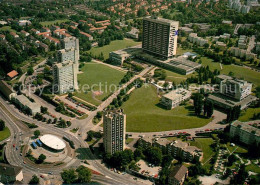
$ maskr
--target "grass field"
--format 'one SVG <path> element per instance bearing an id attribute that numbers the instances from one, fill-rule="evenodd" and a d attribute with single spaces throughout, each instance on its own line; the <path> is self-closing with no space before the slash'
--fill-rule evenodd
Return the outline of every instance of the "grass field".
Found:
<path id="1" fill-rule="evenodd" d="M 88 51 L 88 53 L 92 53 L 92 55 L 97 56 L 99 56 L 103 51 L 104 59 L 108 59 L 109 57 L 109 52 L 118 50 L 129 47 L 135 46 L 141 44 L 141 42 L 136 42 L 133 40 L 129 39 L 125 39 L 123 40 L 119 40 L 113 41 L 108 45 L 101 47 L 90 48 L 92 49 Z"/>
<path id="2" fill-rule="evenodd" d="M 167 74 L 166 80 L 173 82 L 173 80 L 176 85 L 181 83 L 181 82 L 186 80 L 188 77 L 192 76 L 192 74 L 186 75 L 182 75 L 168 70 L 164 70 L 166 71 L 166 76 Z"/>
<path id="3" fill-rule="evenodd" d="M 1 141 L 9 137 L 10 135 L 10 131 L 8 127 L 5 127 L 3 131 L 0 131 L 0 141 Z"/>
<path id="4" fill-rule="evenodd" d="M 167 110 L 163 108 L 159 105 L 159 98 L 157 95 L 156 90 L 154 86 L 149 86 L 147 87 L 143 87 L 134 91 L 131 95 L 129 100 L 123 104 L 122 108 L 123 108 L 127 116 L 127 131 L 131 132 L 150 132 L 172 130 L 183 129 L 201 127 L 207 124 L 211 119 L 200 118 L 194 115 L 194 113 L 190 106 L 180 106 L 172 110 Z"/>
<path id="5" fill-rule="evenodd" d="M 98 105 L 102 102 L 100 102 L 103 98 L 107 96 L 115 90 L 114 86 L 118 86 L 120 82 L 124 75 L 124 72 L 122 72 L 105 65 L 93 62 L 89 62 L 91 63 L 86 63 L 84 67 L 81 69 L 83 73 L 79 74 L 78 77 L 80 92 L 76 92 L 75 95 L 76 96 L 82 99 L 95 105 Z M 92 92 L 88 91 L 87 93 L 83 92 L 84 88 L 83 89 L 84 85 L 89 87 L 95 91 L 103 91 L 103 94 L 98 96 L 93 97 L 93 96 Z M 109 88 L 111 84 L 115 84 L 114 85 L 110 90 Z M 103 85 L 101 86 L 101 88 L 99 84 Z M 107 86 L 107 91 L 106 89 Z"/>
<path id="6" fill-rule="evenodd" d="M 16 34 L 16 30 L 10 28 L 12 27 L 9 26 L 4 26 L 0 28 L 0 31 L 6 31 L 15 32 Z"/>
<path id="7" fill-rule="evenodd" d="M 203 166 L 207 168 L 208 169 L 210 168 L 211 164 L 210 165 L 209 160 L 214 153 L 214 152 L 210 146 L 215 141 L 211 138 L 195 138 L 195 141 L 190 141 L 190 145 L 193 146 L 195 146 L 201 149 L 203 153 L 203 157 L 202 162 Z"/>
<path id="8" fill-rule="evenodd" d="M 41 22 L 39 23 L 43 26 L 50 26 L 55 24 L 56 23 L 60 24 L 66 22 L 70 20 L 67 19 L 63 19 L 61 20 L 47 21 Z"/>
<path id="9" fill-rule="evenodd" d="M 203 57 L 201 58 L 202 62 L 202 65 L 205 66 L 209 66 L 211 70 L 217 69 L 220 70 L 221 74 L 227 74 L 232 71 L 233 72 L 235 77 L 240 78 L 242 78 L 248 81 L 253 83 L 258 86 L 260 85 L 260 73 L 257 72 L 244 67 L 239 66 L 235 65 L 222 65 L 222 69 L 221 71 L 220 63 L 216 62 L 213 62 L 213 60 L 205 57 Z"/>
<path id="10" fill-rule="evenodd" d="M 246 121 L 250 121 L 250 119 L 255 115 L 253 114 L 257 114 L 260 113 L 260 108 L 249 108 L 241 112 L 241 117 L 240 115 L 239 120 L 244 122 Z"/>

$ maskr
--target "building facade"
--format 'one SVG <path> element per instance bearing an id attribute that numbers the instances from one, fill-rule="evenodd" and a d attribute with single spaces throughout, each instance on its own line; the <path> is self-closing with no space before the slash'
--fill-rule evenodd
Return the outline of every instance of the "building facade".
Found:
<path id="1" fill-rule="evenodd" d="M 155 17 L 147 17 L 143 19 L 143 40 L 142 45 L 143 51 L 159 56 L 166 59 L 172 57 L 176 55 L 177 43 L 177 39 L 179 22 L 161 18 Z"/>
<path id="2" fill-rule="evenodd" d="M 104 140 L 104 148 L 106 153 L 113 154 L 118 151 L 123 151 L 125 148 L 125 143 L 126 123 L 126 115 L 124 114 L 122 109 L 118 109 L 120 110 L 109 110 L 104 112 L 103 117 Z"/>
<path id="3" fill-rule="evenodd" d="M 181 88 L 174 90 L 162 96 L 161 101 L 160 101 L 162 105 L 163 105 L 168 109 L 172 109 L 180 105 L 180 103 L 181 103 L 186 100 L 190 98 L 191 96 L 191 92 L 185 89 Z"/>
<path id="4" fill-rule="evenodd" d="M 256 142 L 258 145 L 260 142 L 260 130 L 257 126 L 260 124 L 260 120 L 253 121 L 247 122 L 241 122 L 237 120 L 231 124 L 230 131 L 230 136 L 233 138 L 237 137 L 239 140 L 241 142 L 245 144 L 249 145 Z"/>
<path id="5" fill-rule="evenodd" d="M 77 80 L 77 66 L 71 61 L 67 61 L 62 63 L 57 63 L 53 65 L 53 92 L 56 93 L 63 94 L 65 93 L 75 91 L 73 90 L 78 89 Z"/>

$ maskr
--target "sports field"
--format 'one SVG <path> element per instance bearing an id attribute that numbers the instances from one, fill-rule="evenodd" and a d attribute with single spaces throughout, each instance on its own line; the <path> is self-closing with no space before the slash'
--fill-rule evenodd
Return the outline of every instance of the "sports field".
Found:
<path id="1" fill-rule="evenodd" d="M 122 49 L 129 47 L 135 46 L 141 44 L 141 42 L 136 42 L 133 40 L 129 39 L 126 39 L 122 40 L 117 40 L 113 41 L 108 45 L 101 47 L 95 47 L 88 51 L 88 53 L 92 53 L 92 55 L 97 56 L 99 56 L 103 51 L 104 59 L 108 59 L 109 57 L 109 53 L 112 51 L 114 51 Z"/>
<path id="2" fill-rule="evenodd" d="M 149 85 L 148 87 L 143 86 L 143 87 L 134 91 L 131 95 L 129 100 L 123 104 L 122 108 L 123 108 L 127 116 L 127 131 L 132 132 L 150 132 L 172 130 L 183 129 L 201 127 L 207 124 L 211 119 L 200 118 L 194 115 L 193 110 L 191 106 L 180 106 L 172 110 L 167 110 L 161 107 L 159 103 L 159 98 L 157 95 L 156 90 L 154 86 Z"/>
<path id="3" fill-rule="evenodd" d="M 84 67 L 80 69 L 82 70 L 80 71 L 84 72 L 78 75 L 79 86 L 80 88 L 79 92 L 76 92 L 75 95 L 76 96 L 86 101 L 95 105 L 99 105 L 100 104 L 102 99 L 107 96 L 115 90 L 116 86 L 118 86 L 125 73 L 121 71 L 119 71 L 108 66 L 94 62 L 89 62 L 91 63 L 86 63 Z M 86 92 L 87 88 L 89 90 L 93 89 L 93 94 L 90 90 Z"/>
<path id="4" fill-rule="evenodd" d="M 0 131 L 0 141 L 1 141 L 9 137 L 10 135 L 10 131 L 8 127 L 5 127 L 3 131 Z"/>
<path id="5" fill-rule="evenodd" d="M 63 19 L 61 20 L 47 21 L 41 22 L 39 23 L 43 26 L 50 26 L 56 24 L 56 23 L 59 24 L 69 21 L 68 19 Z"/>

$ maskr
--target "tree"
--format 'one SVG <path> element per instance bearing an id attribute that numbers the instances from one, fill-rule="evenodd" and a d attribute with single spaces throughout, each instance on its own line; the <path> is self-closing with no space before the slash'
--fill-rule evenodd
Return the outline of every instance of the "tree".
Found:
<path id="1" fill-rule="evenodd" d="M 150 147 L 145 151 L 145 155 L 147 160 L 148 161 L 153 164 L 157 166 L 159 166 L 161 164 L 162 160 L 162 152 L 159 148 L 155 147 Z"/>
<path id="2" fill-rule="evenodd" d="M 41 106 L 41 113 L 46 114 L 48 110 L 48 108 L 46 107 Z"/>
<path id="3" fill-rule="evenodd" d="M 209 119 L 213 114 L 213 110 L 214 112 L 213 105 L 212 101 L 205 101 L 204 106 L 204 116 L 207 116 Z"/>
<path id="4" fill-rule="evenodd" d="M 4 121 L 0 119 L 0 131 L 3 131 L 5 127 L 5 121 Z"/>
<path id="5" fill-rule="evenodd" d="M 73 95 L 70 91 L 70 93 L 68 93 L 68 97 L 71 98 L 73 97 Z"/>
<path id="6" fill-rule="evenodd" d="M 35 175 L 33 175 L 31 181 L 30 179 L 29 184 L 39 184 L 39 178 Z"/>
<path id="7" fill-rule="evenodd" d="M 35 138 L 38 138 L 40 134 L 40 131 L 39 130 L 35 130 L 34 133 Z"/>
<path id="8" fill-rule="evenodd" d="M 192 98 L 194 102 L 194 106 L 195 114 L 198 116 L 201 114 L 203 106 L 203 95 L 199 93 L 195 93 Z"/>
<path id="9" fill-rule="evenodd" d="M 79 166 L 76 170 L 76 171 L 78 174 L 78 182 L 81 183 L 89 183 L 91 180 L 91 171 L 87 168 L 83 166 Z"/>
<path id="10" fill-rule="evenodd" d="M 41 155 L 38 157 L 37 163 L 39 164 L 43 163 L 46 158 L 47 157 L 43 154 L 39 154 Z"/>
<path id="11" fill-rule="evenodd" d="M 33 67 L 31 66 L 30 66 L 27 71 L 28 76 L 29 75 L 32 75 L 34 71 Z"/>
<path id="12" fill-rule="evenodd" d="M 61 171 L 61 176 L 63 180 L 64 184 L 69 184 L 76 183 L 77 179 L 77 174 L 76 174 L 74 169 L 64 169 L 62 173 Z"/>

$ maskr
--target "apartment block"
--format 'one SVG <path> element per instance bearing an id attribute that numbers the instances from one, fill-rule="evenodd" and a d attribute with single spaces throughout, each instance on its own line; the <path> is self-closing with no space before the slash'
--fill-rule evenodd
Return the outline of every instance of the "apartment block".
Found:
<path id="1" fill-rule="evenodd" d="M 202 38 L 197 36 L 197 33 L 190 33 L 188 39 L 189 41 L 196 44 L 200 46 L 204 46 L 207 42 L 208 44 L 208 40 Z"/>
<path id="2" fill-rule="evenodd" d="M 258 145 L 260 142 L 260 130 L 259 128 L 260 120 L 253 121 L 247 122 L 241 122 L 237 120 L 231 124 L 230 131 L 230 135 L 232 138 L 236 138 L 235 137 L 239 139 L 239 141 L 245 144 L 249 145 L 256 142 Z"/>
<path id="3" fill-rule="evenodd" d="M 77 65 L 71 61 L 65 61 L 65 62 L 53 64 L 53 89 L 54 93 L 64 94 L 65 93 L 75 91 L 73 90 L 78 89 L 77 80 Z"/>
<path id="4" fill-rule="evenodd" d="M 172 109 L 180 105 L 180 103 L 181 103 L 186 100 L 190 98 L 191 96 L 191 92 L 185 89 L 181 88 L 174 90 L 162 96 L 160 103 L 166 107 L 168 109 Z"/>
<path id="5" fill-rule="evenodd" d="M 177 43 L 177 39 L 179 22 L 161 18 L 157 17 L 153 17 L 149 16 L 151 17 L 145 17 L 143 20 L 143 40 L 142 45 L 143 51 L 166 59 L 172 57 L 176 55 Z"/>
<path id="6" fill-rule="evenodd" d="M 122 109 L 118 109 L 120 110 L 108 110 L 104 112 L 103 117 L 104 140 L 104 144 L 105 152 L 111 154 L 113 154 L 118 151 L 123 151 L 125 148 L 125 143 L 126 123 L 126 115 L 124 114 Z"/>
<path id="7" fill-rule="evenodd" d="M 231 78 L 229 78 L 222 80 L 220 83 L 220 93 L 231 98 L 238 100 L 242 100 L 251 94 L 252 87 L 252 83 L 246 82 L 248 81 L 240 80 L 235 78 L 229 79 Z M 224 76 L 223 74 L 222 76 Z"/>

